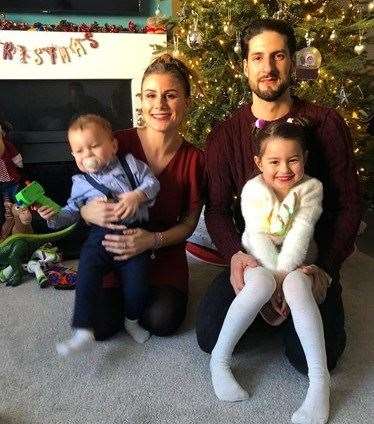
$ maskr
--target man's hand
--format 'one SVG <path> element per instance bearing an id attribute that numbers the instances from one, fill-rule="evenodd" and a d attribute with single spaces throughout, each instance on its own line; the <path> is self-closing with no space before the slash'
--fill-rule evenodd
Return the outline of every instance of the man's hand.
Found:
<path id="1" fill-rule="evenodd" d="M 239 251 L 232 256 L 230 266 L 230 282 L 236 294 L 238 294 L 244 286 L 244 270 L 248 267 L 255 268 L 258 264 L 257 260 L 252 256 Z"/>
<path id="2" fill-rule="evenodd" d="M 327 289 L 331 282 L 331 277 L 324 271 L 315 265 L 309 265 L 307 266 L 301 266 L 300 269 L 301 271 L 312 278 L 312 292 L 317 304 L 322 304 L 326 297 Z"/>

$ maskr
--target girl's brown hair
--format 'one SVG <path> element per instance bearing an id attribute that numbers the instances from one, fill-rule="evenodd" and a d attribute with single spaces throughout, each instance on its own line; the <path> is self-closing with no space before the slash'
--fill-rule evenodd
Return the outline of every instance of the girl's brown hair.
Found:
<path id="1" fill-rule="evenodd" d="M 264 128 L 259 129 L 255 128 L 254 135 L 255 154 L 260 157 L 263 155 L 268 140 L 274 138 L 291 139 L 297 141 L 301 148 L 304 155 L 308 148 L 312 135 L 312 127 L 310 122 L 303 118 L 294 118 L 292 121 L 272 122 L 267 123 Z"/>

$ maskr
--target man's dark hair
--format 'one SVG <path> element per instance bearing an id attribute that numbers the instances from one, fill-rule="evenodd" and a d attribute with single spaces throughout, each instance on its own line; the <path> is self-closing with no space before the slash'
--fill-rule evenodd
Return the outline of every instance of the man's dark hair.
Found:
<path id="1" fill-rule="evenodd" d="M 252 21 L 242 32 L 241 37 L 241 50 L 243 59 L 247 59 L 248 55 L 248 49 L 249 41 L 254 37 L 260 34 L 265 31 L 273 31 L 285 36 L 287 40 L 287 45 L 292 58 L 296 50 L 296 39 L 294 31 L 292 27 L 285 21 L 281 20 L 267 18 L 265 19 L 260 19 Z"/>

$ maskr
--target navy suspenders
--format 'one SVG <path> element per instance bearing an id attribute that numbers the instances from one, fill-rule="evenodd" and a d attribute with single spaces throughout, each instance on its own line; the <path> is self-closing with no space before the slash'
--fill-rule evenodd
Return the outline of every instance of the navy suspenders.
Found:
<path id="1" fill-rule="evenodd" d="M 101 192 L 108 198 L 112 198 L 116 199 L 116 196 L 106 187 L 102 184 L 98 183 L 92 176 L 88 174 L 84 174 L 84 176 L 88 182 L 90 184 L 96 189 Z M 130 183 L 132 190 L 136 189 L 138 185 L 127 161 L 126 160 L 125 156 L 120 156 L 119 159 L 121 165 Z"/>

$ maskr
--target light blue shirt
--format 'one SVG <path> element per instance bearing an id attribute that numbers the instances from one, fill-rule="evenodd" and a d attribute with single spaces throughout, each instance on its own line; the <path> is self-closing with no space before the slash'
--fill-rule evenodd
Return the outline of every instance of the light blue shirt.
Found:
<path id="1" fill-rule="evenodd" d="M 103 193 L 95 188 L 88 182 L 83 174 L 77 174 L 72 177 L 72 187 L 71 194 L 65 206 L 51 219 L 47 221 L 48 227 L 53 228 L 58 228 L 70 225 L 78 221 L 80 217 L 80 208 L 90 200 L 99 197 L 104 197 Z M 148 208 L 154 205 L 156 196 L 160 188 L 160 184 L 148 166 L 143 162 L 138 160 L 131 154 L 127 154 L 125 158 L 132 172 L 137 185 L 136 189 L 140 190 L 144 193 L 148 200 L 140 205 L 135 215 L 126 219 L 123 224 L 130 224 L 136 221 L 143 222 L 149 220 Z M 89 174 L 95 181 L 109 189 L 112 195 L 117 196 L 120 194 L 132 191 L 131 184 L 118 158 L 116 158 L 104 168 L 97 172 Z"/>

